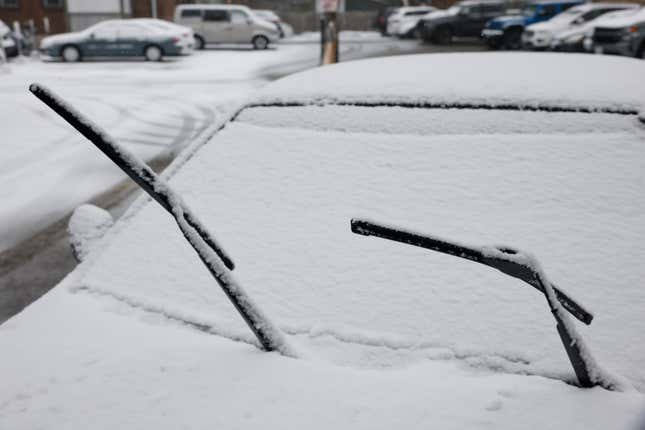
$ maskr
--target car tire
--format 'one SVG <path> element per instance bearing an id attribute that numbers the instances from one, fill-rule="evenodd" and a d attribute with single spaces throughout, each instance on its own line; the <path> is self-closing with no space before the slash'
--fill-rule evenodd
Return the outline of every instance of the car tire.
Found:
<path id="1" fill-rule="evenodd" d="M 162 60 L 163 56 L 163 53 L 160 47 L 156 45 L 150 45 L 145 48 L 144 55 L 146 61 L 153 61 L 157 62 Z"/>
<path id="2" fill-rule="evenodd" d="M 61 57 L 64 62 L 77 62 L 81 61 L 81 53 L 77 46 L 71 45 L 67 45 L 62 48 L 61 53 Z"/>
<path id="3" fill-rule="evenodd" d="M 443 45 L 451 43 L 453 35 L 452 29 L 448 26 L 443 25 L 436 29 L 434 33 L 434 39 L 435 43 Z"/>
<path id="4" fill-rule="evenodd" d="M 264 36 L 258 35 L 260 36 L 255 36 L 252 40 L 253 48 L 256 50 L 263 50 L 268 48 L 269 42 L 268 38 Z"/>
<path id="5" fill-rule="evenodd" d="M 194 36 L 195 45 L 195 49 L 198 50 L 203 50 L 205 47 L 205 41 L 201 36 L 197 35 Z"/>
<path id="6" fill-rule="evenodd" d="M 512 50 L 516 50 L 522 47 L 521 37 L 522 35 L 523 29 L 515 27 L 505 30 L 503 36 L 502 41 L 502 45 L 507 49 Z"/>

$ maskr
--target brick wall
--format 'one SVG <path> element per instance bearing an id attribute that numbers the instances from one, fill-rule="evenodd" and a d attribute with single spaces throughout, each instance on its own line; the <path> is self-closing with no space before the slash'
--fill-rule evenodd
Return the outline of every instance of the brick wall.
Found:
<path id="1" fill-rule="evenodd" d="M 44 18 L 48 17 L 51 33 L 58 33 L 67 31 L 68 27 L 67 15 L 65 7 L 52 7 L 44 8 L 42 0 L 18 0 L 18 8 L 0 7 L 0 20 L 4 21 L 7 25 L 12 26 L 14 21 L 18 21 L 21 25 L 25 25 L 29 20 L 33 20 L 37 33 L 42 33 L 45 31 L 44 22 Z"/>

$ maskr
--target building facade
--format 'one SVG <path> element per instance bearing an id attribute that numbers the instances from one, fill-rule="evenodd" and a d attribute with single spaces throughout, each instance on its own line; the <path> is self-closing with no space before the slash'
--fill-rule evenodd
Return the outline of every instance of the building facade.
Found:
<path id="1" fill-rule="evenodd" d="M 34 30 L 38 33 L 58 33 L 67 31 L 68 27 L 68 20 L 65 0 L 0 0 L 0 19 L 13 28 L 13 22 L 17 22 L 24 27 L 29 27 L 33 25 Z"/>

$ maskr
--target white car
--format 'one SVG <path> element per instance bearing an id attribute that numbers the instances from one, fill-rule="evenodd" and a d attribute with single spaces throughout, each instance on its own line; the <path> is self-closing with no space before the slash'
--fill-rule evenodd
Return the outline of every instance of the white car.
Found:
<path id="1" fill-rule="evenodd" d="M 265 87 L 229 120 L 213 125 L 213 138 L 192 144 L 163 174 L 155 192 L 179 192 L 167 204 L 201 253 L 211 249 L 185 220 L 188 206 L 237 263 L 232 273 L 212 251 L 204 261 L 222 271 L 216 283 L 166 211 L 154 201 L 142 196 L 90 251 L 85 261 L 53 290 L 0 327 L 0 398 L 2 426 L 9 429 L 55 428 L 130 429 L 316 429 L 469 428 L 598 430 L 635 428 L 645 405 L 645 345 L 643 341 L 645 259 L 645 125 L 637 116 L 645 107 L 645 63 L 621 57 L 520 53 L 454 53 L 392 57 L 344 63 L 289 76 Z M 570 317 L 559 329 L 580 331 L 569 347 L 587 346 L 583 359 L 590 366 L 592 381 L 610 388 L 581 389 L 558 334 L 553 316 L 567 316 L 549 279 L 596 315 L 589 328 Z M 352 233 L 349 219 L 366 217 L 380 223 L 433 234 L 456 242 L 452 256 Z M 258 311 L 254 331 L 272 327 L 281 333 L 296 357 L 262 351 L 257 339 L 217 284 L 234 282 Z M 454 255 L 496 259 L 503 252 L 510 262 L 531 262 L 532 285 Z M 529 254 L 498 246 L 475 246 L 504 243 L 532 253 L 543 262 L 541 268 Z M 548 298 L 531 285 L 549 286 Z M 611 76 L 620 78 L 619 86 L 606 84 Z"/>
<path id="2" fill-rule="evenodd" d="M 531 49 L 546 49 L 550 47 L 556 35 L 561 32 L 578 28 L 595 19 L 607 13 L 628 9 L 634 9 L 640 7 L 632 3 L 608 3 L 592 2 L 575 6 L 570 8 L 547 21 L 532 24 L 526 27 L 522 34 L 522 43 L 524 47 Z"/>
<path id="3" fill-rule="evenodd" d="M 399 8 L 387 18 L 387 34 L 390 35 L 400 37 L 410 37 L 414 35 L 418 23 L 423 16 L 431 12 L 436 10 L 436 8 L 428 6 L 418 6 L 414 7 L 403 7 Z"/>
<path id="4" fill-rule="evenodd" d="M 590 40 L 596 26 L 601 26 L 606 22 L 610 22 L 614 19 L 618 19 L 628 17 L 639 11 L 639 7 L 630 7 L 617 11 L 604 14 L 595 19 L 580 25 L 569 28 L 559 32 L 554 35 L 551 44 L 550 49 L 557 51 L 578 52 L 591 51 Z"/>

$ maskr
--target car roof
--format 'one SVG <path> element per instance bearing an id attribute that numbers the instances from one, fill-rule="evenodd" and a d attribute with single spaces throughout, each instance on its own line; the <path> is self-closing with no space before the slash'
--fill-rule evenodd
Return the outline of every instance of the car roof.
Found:
<path id="1" fill-rule="evenodd" d="M 290 76 L 261 91 L 256 102 L 266 104 L 295 103 L 299 104 L 318 103 L 360 103 L 365 104 L 452 105 L 513 106 L 525 108 L 624 111 L 640 111 L 645 103 L 645 88 L 640 80 L 645 73 L 645 63 L 622 57 L 575 55 L 516 53 L 453 53 L 449 54 L 426 54 L 354 61 Z M 608 76 L 621 76 L 621 85 L 607 85 Z M 583 81 L 579 76 L 587 76 Z"/>
<path id="2" fill-rule="evenodd" d="M 233 10 L 238 9 L 247 10 L 251 10 L 250 8 L 244 5 L 239 5 L 217 4 L 183 4 L 176 7 L 178 10 L 191 9 L 222 9 Z"/>
<path id="3" fill-rule="evenodd" d="M 534 0 L 536 1 L 532 1 L 528 4 L 535 5 L 549 5 L 554 4 L 552 5 L 567 4 L 584 4 L 586 0 Z"/>

